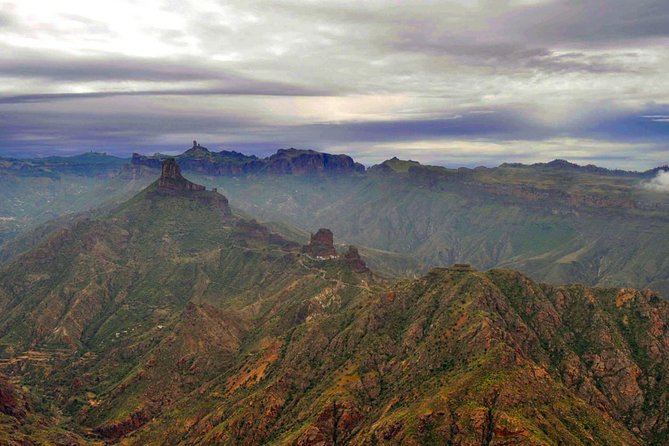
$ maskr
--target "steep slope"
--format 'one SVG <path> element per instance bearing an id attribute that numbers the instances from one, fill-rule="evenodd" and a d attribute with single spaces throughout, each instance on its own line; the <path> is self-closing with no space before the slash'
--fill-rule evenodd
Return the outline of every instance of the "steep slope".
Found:
<path id="1" fill-rule="evenodd" d="M 82 435 L 89 430 L 110 441 L 128 434 L 210 379 L 229 372 L 230 364 L 238 361 L 241 348 L 269 341 L 306 310 L 305 302 L 313 298 L 315 309 L 324 295 L 335 300 L 322 303 L 335 308 L 347 294 L 371 292 L 377 280 L 368 272 L 355 273 L 348 259 L 330 259 L 325 263 L 300 254 L 300 247 L 253 221 L 233 216 L 226 198 L 183 179 L 174 160 L 165 161 L 161 178 L 132 199 L 105 216 L 77 221 L 73 226 L 55 233 L 47 242 L 12 261 L 0 271 L 0 369 L 19 377 L 36 393 L 45 396 L 65 413 L 64 423 L 79 419 Z M 260 320 L 265 324 L 262 334 L 255 331 Z"/>
<path id="2" fill-rule="evenodd" d="M 351 157 L 298 150 L 283 150 L 265 159 L 230 151 L 212 152 L 196 143 L 176 160 L 198 183 L 217 188 L 233 198 L 233 206 L 266 221 L 285 222 L 279 226 L 292 236 L 302 230 L 307 234 L 316 227 L 331 227 L 343 243 L 356 243 L 372 268 L 384 274 L 410 276 L 426 272 L 430 267 L 465 261 L 481 268 L 504 267 L 522 270 L 536 279 L 556 283 L 577 281 L 594 286 L 615 286 L 650 287 L 665 296 L 669 293 L 669 194 L 644 188 L 642 184 L 663 168 L 640 172 L 609 170 L 594 166 L 581 166 L 561 160 L 533 165 L 505 164 L 497 168 L 447 169 L 394 158 L 364 171 Z M 35 225 L 65 214 L 86 212 L 104 202 L 118 203 L 151 182 L 164 156 L 139 156 L 117 176 L 108 170 L 105 178 L 84 176 L 87 169 L 94 173 L 119 160 L 93 154 L 49 163 L 45 172 L 45 160 L 23 160 L 26 170 L 11 162 L 7 176 L 0 175 L 0 185 L 7 199 L 0 202 L 0 243 L 6 242 L 0 254 L 2 260 L 42 239 L 30 232 Z"/>
<path id="3" fill-rule="evenodd" d="M 434 270 L 421 279 L 401 282 L 381 294 L 354 300 L 334 313 L 318 313 L 293 322 L 289 330 L 253 349 L 233 374 L 214 379 L 177 404 L 178 409 L 157 418 L 126 439 L 129 444 L 268 444 L 317 445 L 357 444 L 550 445 L 616 445 L 665 444 L 669 434 L 668 398 L 669 334 L 669 306 L 651 293 L 622 289 L 589 289 L 581 286 L 553 287 L 539 285 L 515 272 L 500 269 L 481 274 L 465 267 Z"/>
<path id="4" fill-rule="evenodd" d="M 371 445 L 375 444 L 532 445 L 664 445 L 669 437 L 669 304 L 650 291 L 541 285 L 509 269 L 479 272 L 466 265 L 435 269 L 423 277 L 391 284 L 368 271 L 354 247 L 335 257 L 332 233 L 324 228 L 314 234 L 306 248 L 287 240 L 254 221 L 233 215 L 225 196 L 184 179 L 175 160 L 165 160 L 159 180 L 105 216 L 81 220 L 0 269 L 0 371 L 10 375 L 59 416 L 43 419 L 44 430 L 111 444 Z"/>
<path id="5" fill-rule="evenodd" d="M 0 443 L 4 446 L 47 445 L 60 445 L 77 446 L 89 444 L 84 438 L 57 426 L 58 422 L 58 415 L 50 412 L 48 408 L 34 408 L 35 397 L 18 386 L 5 376 L 0 375 Z"/>

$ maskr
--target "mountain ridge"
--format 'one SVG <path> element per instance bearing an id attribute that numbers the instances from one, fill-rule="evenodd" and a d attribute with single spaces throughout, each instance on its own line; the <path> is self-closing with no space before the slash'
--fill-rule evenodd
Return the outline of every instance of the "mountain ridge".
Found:
<path id="1" fill-rule="evenodd" d="M 332 233 L 323 228 L 313 236 L 306 256 L 299 246 L 254 221 L 230 215 L 226 197 L 213 190 L 202 190 L 182 177 L 174 161 L 165 161 L 161 178 L 107 214 L 82 220 L 52 236 L 48 241 L 0 267 L 0 370 L 17 378 L 28 391 L 49 403 L 38 409 L 48 436 L 62 431 L 72 444 L 103 442 L 114 444 L 267 444 L 313 446 L 392 444 L 483 444 L 566 445 L 662 445 L 669 434 L 667 376 L 663 371 L 669 368 L 669 304 L 652 292 L 621 288 L 594 289 L 578 285 L 552 286 L 537 283 L 517 272 L 499 269 L 480 271 L 466 265 L 432 269 L 424 276 L 392 282 L 360 267 L 357 249 L 331 258 Z M 175 181 L 161 188 L 161 179 Z"/>
<path id="2" fill-rule="evenodd" d="M 193 141 L 193 146 L 175 158 L 183 169 L 195 172 L 218 175 L 233 175 L 267 173 L 274 174 L 308 175 L 321 173 L 342 174 L 362 173 L 365 169 L 363 165 L 356 163 L 349 155 L 335 155 L 311 150 L 285 149 L 279 149 L 276 153 L 265 158 L 259 158 L 253 155 L 246 155 L 233 151 L 213 152 Z M 157 168 L 168 156 L 159 154 L 148 156 L 133 153 L 131 160 L 131 165 Z"/>

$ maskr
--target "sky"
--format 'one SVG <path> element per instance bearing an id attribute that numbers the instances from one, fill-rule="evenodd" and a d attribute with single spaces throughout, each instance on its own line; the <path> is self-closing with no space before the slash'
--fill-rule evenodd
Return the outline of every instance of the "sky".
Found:
<path id="1" fill-rule="evenodd" d="M 177 153 L 190 147 L 194 139 L 211 150 L 232 150 L 263 155 L 288 147 L 349 154 L 368 166 L 393 156 L 449 166 L 491 166 L 506 162 L 540 162 L 562 157 L 576 163 L 642 170 L 669 163 L 669 0 L 563 0 L 357 1 L 77 0 L 0 0 L 0 156 L 66 155 L 93 150 L 119 155 L 160 152 Z"/>

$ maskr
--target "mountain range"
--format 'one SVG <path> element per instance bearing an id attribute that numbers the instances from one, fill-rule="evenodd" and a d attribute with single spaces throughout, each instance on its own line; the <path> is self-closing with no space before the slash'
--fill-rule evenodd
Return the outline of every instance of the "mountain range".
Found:
<path id="1" fill-rule="evenodd" d="M 331 227 L 343 244 L 355 243 L 375 270 L 388 276 L 414 276 L 426 273 L 431 267 L 454 263 L 470 263 L 482 269 L 504 267 L 520 270 L 539 280 L 557 284 L 576 281 L 587 285 L 648 287 L 665 296 L 669 293 L 669 194 L 646 186 L 666 166 L 643 172 L 612 170 L 591 166 L 581 166 L 561 160 L 531 165 L 505 164 L 495 168 L 452 169 L 393 158 L 366 170 L 347 156 L 297 150 L 282 150 L 264 159 L 229 151 L 213 152 L 194 142 L 193 147 L 174 159 L 194 180 L 232 197 L 232 206 L 246 215 L 261 219 L 279 232 L 304 243 L 314 227 Z M 150 183 L 157 174 L 157 166 L 167 155 L 135 156 L 128 162 L 101 154 L 87 154 L 107 170 L 64 169 L 58 165 L 76 164 L 68 159 L 6 161 L 0 179 L 7 198 L 0 205 L 0 261 L 31 246 L 49 233 L 49 229 L 105 206 L 116 205 Z M 37 232 L 27 230 L 42 225 Z"/>
<path id="2" fill-rule="evenodd" d="M 417 278 L 389 279 L 368 269 L 356 246 L 337 250 L 338 233 L 322 227 L 300 244 L 235 210 L 225 195 L 183 177 L 176 159 L 164 159 L 158 177 L 136 195 L 93 214 L 81 216 L 14 255 L 0 266 L 0 373 L 0 436 L 6 444 L 146 444 L 409 445 L 662 445 L 669 441 L 669 303 L 652 291 L 624 287 L 592 288 L 582 285 L 547 285 L 508 269 L 479 270 L 467 264 L 433 268 Z"/>
<path id="3" fill-rule="evenodd" d="M 281 149 L 271 156 L 262 159 L 255 156 L 250 156 L 234 151 L 227 151 L 213 152 L 193 141 L 194 146 L 175 158 L 184 170 L 212 175 L 272 174 L 312 175 L 322 173 L 344 174 L 353 173 L 361 173 L 365 171 L 365 167 L 361 164 L 354 162 L 352 158 L 346 155 L 334 155 L 311 150 Z M 134 153 L 131 161 L 133 165 L 140 165 L 157 168 L 164 159 L 171 158 L 167 155 L 157 154 L 153 156 L 146 156 Z"/>

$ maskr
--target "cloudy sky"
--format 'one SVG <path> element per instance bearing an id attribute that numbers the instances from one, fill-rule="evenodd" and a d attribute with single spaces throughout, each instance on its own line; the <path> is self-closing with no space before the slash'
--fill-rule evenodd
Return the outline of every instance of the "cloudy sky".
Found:
<path id="1" fill-rule="evenodd" d="M 350 1 L 87 0 L 0 0 L 0 156 L 63 154 L 94 150 L 123 155 L 184 150 L 194 138 L 212 150 L 232 149 L 263 155 L 284 147 L 309 148 L 349 154 L 369 165 L 395 155 L 445 165 L 495 165 L 504 161 L 543 162 L 557 157 L 612 167 L 643 169 L 669 163 L 669 2 L 665 0 L 570 0 Z"/>

